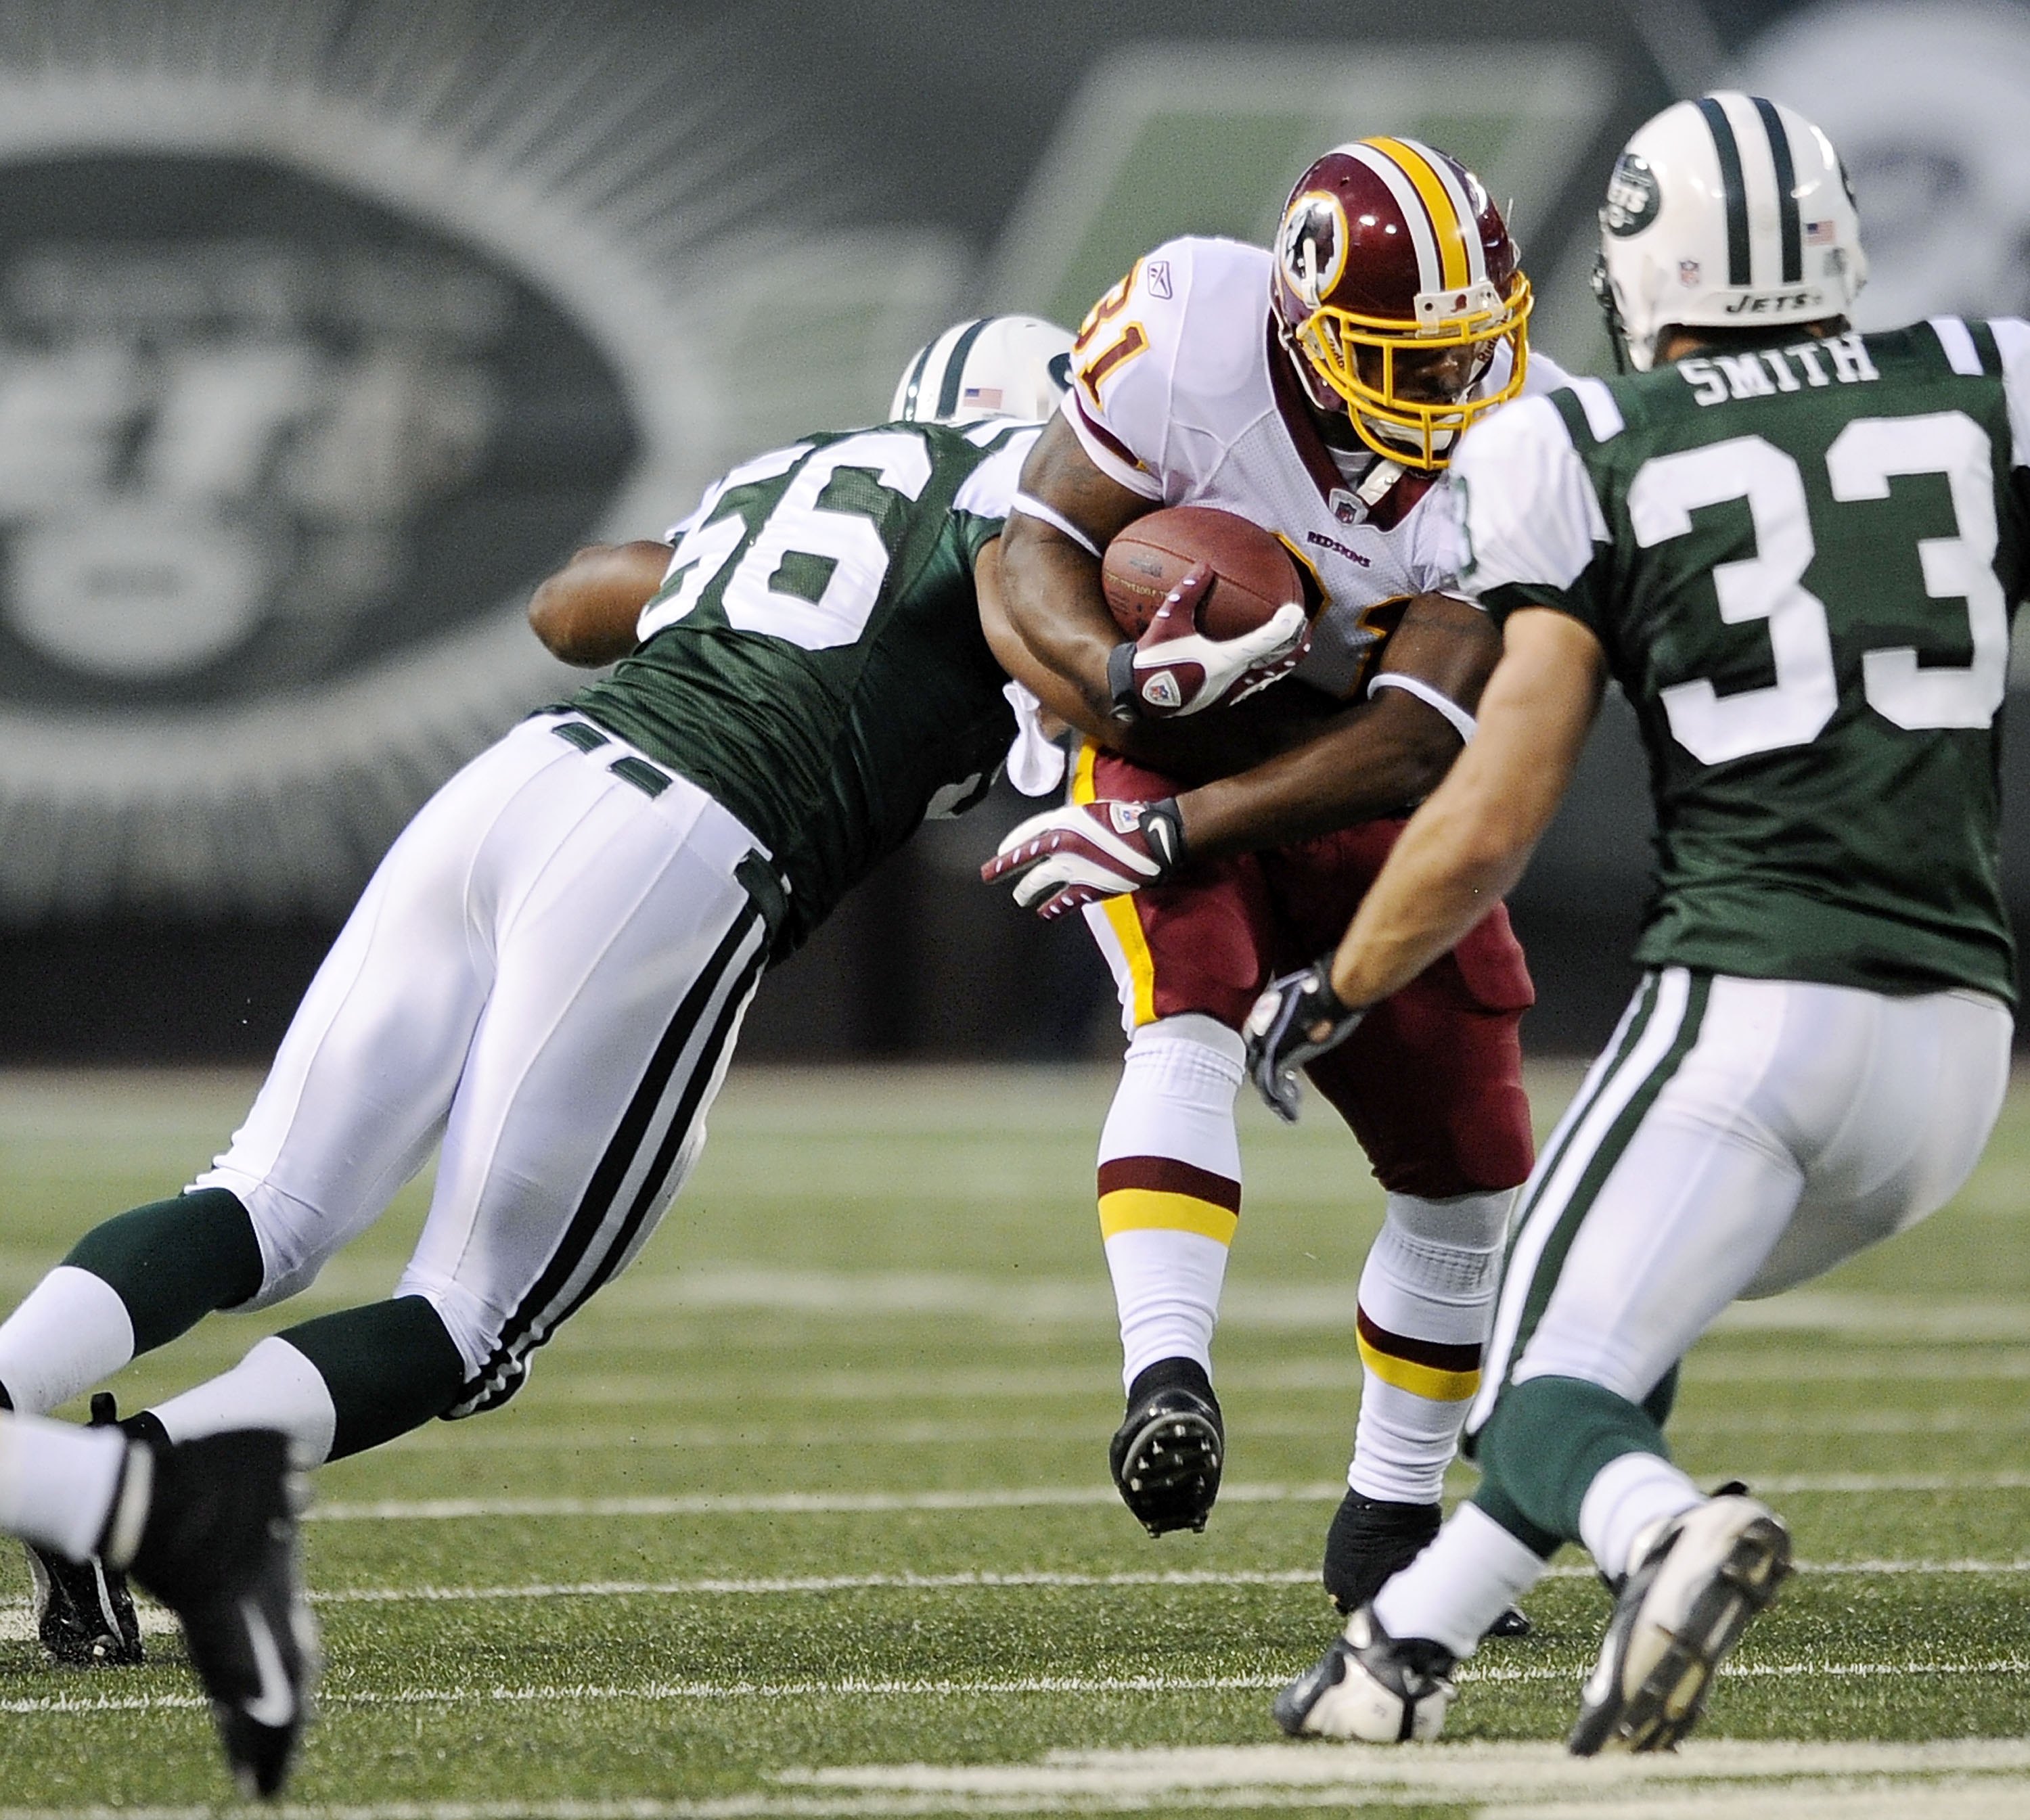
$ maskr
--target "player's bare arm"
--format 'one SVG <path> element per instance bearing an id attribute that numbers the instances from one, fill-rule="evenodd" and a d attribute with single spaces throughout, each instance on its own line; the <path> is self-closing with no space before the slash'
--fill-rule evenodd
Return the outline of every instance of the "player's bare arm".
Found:
<path id="1" fill-rule="evenodd" d="M 1035 693 L 1048 713 L 1091 738 L 1136 760 L 1185 781 L 1210 780 L 1246 769 L 1311 737 L 1332 709 L 1311 692 L 1266 691 L 1210 715 L 1178 722 L 1124 719 L 1116 711 L 1107 671 L 1108 659 L 1123 638 L 1101 589 L 1101 560 L 1067 534 L 1017 506 L 999 539 L 983 549 L 975 570 L 982 627 L 991 650 L 1008 674 Z M 1100 552 L 1124 526 L 1157 504 L 1118 485 L 1093 465 L 1061 416 L 1050 421 L 1024 469 L 1023 494 L 1062 518 Z"/>
<path id="2" fill-rule="evenodd" d="M 576 666 L 593 668 L 617 661 L 634 648 L 635 630 L 641 611 L 660 589 L 671 557 L 669 544 L 643 539 L 616 545 L 596 544 L 578 550 L 567 564 L 537 585 L 527 609 L 530 626 L 546 648 L 560 659 Z"/>
<path id="3" fill-rule="evenodd" d="M 1125 726 L 1115 713 L 1107 676 L 1108 658 L 1121 638 L 1102 590 L 1100 552 L 1123 527 L 1158 504 L 1106 476 L 1088 457 L 1061 414 L 1050 422 L 1022 470 L 1021 493 L 1062 522 L 1055 525 L 1017 506 L 1003 532 L 995 587 L 982 589 L 982 617 L 989 643 L 1005 668 L 1058 715 L 1093 737 L 1119 746 Z"/>
<path id="4" fill-rule="evenodd" d="M 1470 722 L 1501 652 L 1501 636 L 1482 611 L 1445 595 L 1415 596 L 1389 642 L 1378 674 L 1413 686 L 1385 684 L 1366 704 L 1337 716 L 1327 730 L 1264 764 L 1184 793 L 1177 800 L 1187 851 L 1196 860 L 1301 841 L 1407 807 L 1435 788 L 1462 748 L 1463 719 Z"/>
<path id="5" fill-rule="evenodd" d="M 1360 907 L 1332 964 L 1331 986 L 1347 1007 L 1369 1006 L 1398 990 L 1458 942 L 1516 882 L 1567 789 L 1598 707 L 1606 674 L 1604 652 L 1593 633 L 1567 615 L 1537 607 L 1515 612 L 1505 626 L 1502 656 L 1485 689 L 1474 737 L 1442 783 L 1413 817 Z"/>

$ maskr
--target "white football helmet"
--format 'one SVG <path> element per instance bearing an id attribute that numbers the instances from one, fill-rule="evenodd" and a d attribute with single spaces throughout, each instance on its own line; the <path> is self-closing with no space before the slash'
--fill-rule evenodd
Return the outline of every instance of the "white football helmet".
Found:
<path id="1" fill-rule="evenodd" d="M 1006 315 L 965 321 L 948 329 L 913 356 L 904 370 L 890 408 L 889 421 L 963 424 L 997 414 L 1037 421 L 1052 415 L 1069 382 L 1070 332 L 1033 316 Z"/>
<path id="2" fill-rule="evenodd" d="M 1634 371 L 1649 371 L 1668 327 L 1776 328 L 1847 316 L 1868 273 L 1851 188 L 1835 148 L 1819 128 L 1786 106 L 1736 91 L 1722 91 L 1671 106 L 1638 130 L 1618 158 L 1600 214 L 1601 250 L 1593 280 L 1619 357 Z"/>

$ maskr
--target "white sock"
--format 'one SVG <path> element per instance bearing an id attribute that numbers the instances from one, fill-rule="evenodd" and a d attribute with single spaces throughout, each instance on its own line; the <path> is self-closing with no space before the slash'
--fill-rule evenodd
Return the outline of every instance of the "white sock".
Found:
<path id="1" fill-rule="evenodd" d="M 118 1428 L 91 1429 L 32 1416 L 0 1413 L 0 1529 L 80 1562 L 93 1554 L 105 1533 L 121 1484 L 131 1443 Z"/>
<path id="2" fill-rule="evenodd" d="M 1481 1354 L 1490 1330 L 1512 1190 L 1437 1201 L 1391 1193 L 1385 1224 L 1369 1251 L 1359 1287 L 1359 1347 L 1364 1378 L 1348 1486 L 1363 1497 L 1424 1504 L 1437 1502 L 1476 1389 Z"/>
<path id="3" fill-rule="evenodd" d="M 1244 1068 L 1241 1038 L 1210 1017 L 1192 1014 L 1157 1021 L 1135 1032 L 1101 1140 L 1099 1216 L 1121 1329 L 1124 1387 L 1150 1365 L 1169 1358 L 1192 1358 L 1210 1372 L 1210 1345 L 1240 1198 L 1240 1164 L 1232 1109 Z"/>
<path id="4" fill-rule="evenodd" d="M 294 1439 L 296 1458 L 304 1467 L 322 1464 L 329 1456 L 335 1435 L 336 1413 L 329 1388 L 311 1360 L 284 1339 L 277 1335 L 261 1340 L 235 1368 L 155 1407 L 153 1412 L 176 1442 L 232 1429 L 262 1428 L 281 1430 Z"/>
<path id="5" fill-rule="evenodd" d="M 132 1318 L 117 1291 L 98 1276 L 75 1266 L 61 1264 L 46 1275 L 0 1327 L 0 1381 L 18 1413 L 40 1415 L 63 1404 L 124 1368 L 135 1356 Z"/>
<path id="6" fill-rule="evenodd" d="M 1462 1661 L 1473 1654 L 1489 1625 L 1537 1584 L 1548 1563 L 1473 1504 L 1457 1508 L 1434 1540 L 1410 1565 L 1388 1580 L 1373 1601 L 1376 1618 L 1391 1637 L 1427 1639 L 1437 1642 Z"/>
<path id="7" fill-rule="evenodd" d="M 1618 1581 L 1634 1564 L 1633 1548 L 1638 1537 L 1653 1525 L 1668 1520 L 1705 1502 L 1705 1495 L 1679 1469 L 1660 1456 L 1638 1450 L 1616 1458 L 1595 1475 L 1582 1499 L 1579 1517 L 1581 1537 L 1601 1573 Z"/>

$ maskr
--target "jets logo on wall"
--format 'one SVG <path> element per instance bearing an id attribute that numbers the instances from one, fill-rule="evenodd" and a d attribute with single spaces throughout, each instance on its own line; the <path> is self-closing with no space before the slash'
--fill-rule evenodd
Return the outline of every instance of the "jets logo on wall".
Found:
<path id="1" fill-rule="evenodd" d="M 213 912 L 341 908 L 415 804 L 460 760 L 571 682 L 531 637 L 522 615 L 533 583 L 587 540 L 654 535 L 689 505 L 720 451 L 711 373 L 666 254 L 687 200 L 667 132 L 557 156 L 539 113 L 458 106 L 455 59 L 433 73 L 452 135 L 433 128 L 391 54 L 377 86 L 289 67 L 273 39 L 283 14 L 221 9 L 181 71 L 138 9 L 136 46 L 93 41 L 69 60 L 57 34 L 0 45 L 0 914 L 15 920 L 157 907 Z M 641 236 L 592 203 L 660 164 L 665 244 L 645 258 Z M 266 21 L 269 35 L 237 69 L 234 20 Z M 465 85 L 504 87 L 499 53 Z"/>

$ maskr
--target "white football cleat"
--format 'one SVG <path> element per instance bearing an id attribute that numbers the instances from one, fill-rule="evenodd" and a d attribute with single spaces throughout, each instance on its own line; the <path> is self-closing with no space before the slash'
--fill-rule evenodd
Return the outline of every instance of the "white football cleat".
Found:
<path id="1" fill-rule="evenodd" d="M 1441 1645 L 1426 1639 L 1393 1640 L 1381 1628 L 1370 1606 L 1363 1606 L 1349 1618 L 1344 1632 L 1311 1670 L 1284 1688 L 1274 1701 L 1273 1714 L 1281 1729 L 1290 1736 L 1317 1736 L 1381 1744 L 1426 1741 L 1438 1736 L 1455 1690 L 1450 1678 L 1456 1660 Z"/>
<path id="2" fill-rule="evenodd" d="M 1715 1497 L 1673 1520 L 1647 1546 L 1639 1546 L 1607 1630 L 1596 1666 L 1582 1692 L 1581 1712 L 1568 1740 L 1574 1755 L 1673 1748 L 1701 1718 L 1714 1675 L 1753 1617 L 1770 1605 L 1790 1569 L 1790 1534 L 1779 1518 L 1753 1498 L 1730 1495 Z"/>

